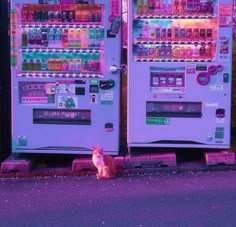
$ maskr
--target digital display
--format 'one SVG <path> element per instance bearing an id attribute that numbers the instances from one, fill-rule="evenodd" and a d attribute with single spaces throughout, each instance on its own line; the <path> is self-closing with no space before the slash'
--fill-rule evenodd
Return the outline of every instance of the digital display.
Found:
<path id="1" fill-rule="evenodd" d="M 201 118 L 202 116 L 202 103 L 200 102 L 172 102 L 162 101 L 164 102 L 158 101 L 147 101 L 146 104 L 146 117 L 181 117 L 186 118 L 184 117 L 195 118 Z"/>
<path id="2" fill-rule="evenodd" d="M 196 66 L 196 71 L 207 71 L 207 66 L 203 65 L 205 66 Z"/>
<path id="3" fill-rule="evenodd" d="M 82 125 L 91 125 L 91 110 L 79 110 L 61 109 L 33 109 L 33 123 L 36 124 L 63 124 Z"/>

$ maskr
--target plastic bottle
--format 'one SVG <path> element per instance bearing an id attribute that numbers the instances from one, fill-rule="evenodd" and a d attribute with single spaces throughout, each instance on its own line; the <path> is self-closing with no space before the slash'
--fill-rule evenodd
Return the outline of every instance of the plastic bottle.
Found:
<path id="1" fill-rule="evenodd" d="M 151 15 L 155 15 L 156 1 L 154 0 L 149 0 L 149 14 Z"/>
<path id="2" fill-rule="evenodd" d="M 28 68 L 29 71 L 33 71 L 34 69 L 34 60 L 32 57 L 29 61 Z"/>
<path id="3" fill-rule="evenodd" d="M 62 31 L 62 47 L 68 47 L 68 29 L 67 28 L 63 28 Z"/>
<path id="4" fill-rule="evenodd" d="M 194 0 L 187 0 L 186 12 L 187 16 L 192 16 L 193 15 L 194 7 Z"/>
<path id="5" fill-rule="evenodd" d="M 37 5 L 29 5 L 28 8 L 29 11 L 28 12 L 27 22 L 34 22 L 34 18 L 36 17 L 34 17 L 35 11 L 35 6 Z"/>
<path id="6" fill-rule="evenodd" d="M 158 46 L 156 46 L 155 51 L 155 59 L 158 60 L 160 59 L 160 47 Z"/>
<path id="7" fill-rule="evenodd" d="M 81 22 L 81 15 L 82 9 L 81 8 L 81 4 L 77 4 L 76 6 L 75 13 L 75 21 L 77 22 Z"/>
<path id="8" fill-rule="evenodd" d="M 94 4 L 90 5 L 90 9 L 89 22 L 95 22 L 96 14 L 96 6 L 97 5 Z"/>
<path id="9" fill-rule="evenodd" d="M 161 16 L 162 10 L 162 0 L 156 0 L 155 3 L 155 7 L 154 14 L 159 16 L 160 14 Z"/>
<path id="10" fill-rule="evenodd" d="M 172 50 L 172 59 L 174 60 L 178 60 L 179 58 L 179 46 L 174 46 Z"/>
<path id="11" fill-rule="evenodd" d="M 62 44 L 62 28 L 56 28 L 55 31 L 55 46 L 60 47 Z"/>
<path id="12" fill-rule="evenodd" d="M 49 28 L 48 31 L 48 45 L 50 46 L 54 46 L 55 44 L 55 32 L 54 28 Z"/>
<path id="13" fill-rule="evenodd" d="M 89 37 L 89 42 L 88 46 L 91 47 L 95 47 L 95 30 L 96 32 L 95 28 L 90 28 L 88 29 Z"/>
<path id="14" fill-rule="evenodd" d="M 66 72 L 69 70 L 69 64 L 67 59 L 65 57 L 63 60 L 62 58 L 61 71 Z"/>
<path id="15" fill-rule="evenodd" d="M 69 65 L 68 70 L 71 71 L 75 71 L 75 67 L 74 60 L 72 59 L 69 60 Z"/>
<path id="16" fill-rule="evenodd" d="M 41 60 L 40 59 L 36 59 L 35 61 L 34 68 L 35 71 L 40 71 L 41 69 Z"/>
<path id="17" fill-rule="evenodd" d="M 81 17 L 80 18 L 81 22 L 88 22 L 90 17 L 90 12 L 89 14 L 88 6 L 84 5 L 82 5 L 81 10 Z"/>
<path id="18" fill-rule="evenodd" d="M 200 48 L 199 49 L 199 56 L 201 60 L 205 60 L 205 55 L 206 49 L 205 44 L 201 44 Z"/>
<path id="19" fill-rule="evenodd" d="M 74 29 L 73 28 L 69 28 L 68 33 L 68 45 L 69 47 L 73 47 L 74 45 Z"/>
<path id="20" fill-rule="evenodd" d="M 170 45 L 168 46 L 166 46 L 165 50 L 165 54 L 166 60 L 170 60 L 172 57 L 172 46 Z"/>
<path id="21" fill-rule="evenodd" d="M 207 46 L 206 44 L 205 53 L 205 59 L 208 60 L 212 60 L 212 44 L 208 44 Z"/>
<path id="22" fill-rule="evenodd" d="M 59 58 L 55 60 L 55 71 L 59 71 L 57 72 L 61 71 L 62 67 L 62 60 L 63 59 Z"/>
<path id="23" fill-rule="evenodd" d="M 172 39 L 172 29 L 171 28 L 167 28 L 167 38 L 166 36 L 167 41 L 171 41 Z"/>
<path id="24" fill-rule="evenodd" d="M 149 29 L 149 31 L 148 40 L 153 41 L 155 40 L 155 35 L 156 37 L 155 32 L 155 27 L 154 26 L 150 26 Z"/>
<path id="25" fill-rule="evenodd" d="M 186 59 L 190 61 L 192 60 L 192 58 L 193 50 L 191 46 L 188 46 L 186 49 L 185 53 L 186 55 Z"/>
<path id="26" fill-rule="evenodd" d="M 81 71 L 81 59 L 76 59 L 75 62 L 75 71 L 78 73 L 82 72 Z"/>
<path id="27" fill-rule="evenodd" d="M 41 68 L 42 71 L 47 71 L 48 69 L 48 61 L 47 57 L 43 56 L 42 55 Z"/>
<path id="28" fill-rule="evenodd" d="M 28 5 L 23 5 L 21 13 L 21 22 L 28 22 L 28 16 L 29 12 Z"/>
<path id="29" fill-rule="evenodd" d="M 162 0 L 162 4 L 161 15 L 166 16 L 168 15 L 168 0 Z"/>
<path id="30" fill-rule="evenodd" d="M 149 60 L 150 59 L 154 59 L 155 57 L 155 50 L 153 46 L 151 45 L 149 46 L 148 55 Z"/>
<path id="31" fill-rule="evenodd" d="M 199 13 L 200 11 L 200 16 L 206 16 L 207 15 L 209 11 L 207 2 L 209 1 L 207 0 L 200 0 L 199 5 L 200 9 Z"/>
<path id="32" fill-rule="evenodd" d="M 198 42 L 199 40 L 199 29 L 198 28 L 194 28 L 193 31 L 193 33 L 192 40 Z"/>
<path id="33" fill-rule="evenodd" d="M 192 56 L 193 60 L 199 60 L 199 49 L 197 44 L 195 44 L 193 48 Z"/>
<path id="34" fill-rule="evenodd" d="M 186 41 L 191 42 L 192 40 L 192 28 L 186 28 Z"/>
<path id="35" fill-rule="evenodd" d="M 185 51 L 185 47 L 183 46 L 181 46 L 179 50 L 179 59 L 184 60 L 186 56 L 185 57 L 186 52 Z"/>
<path id="36" fill-rule="evenodd" d="M 149 26 L 148 21 L 144 21 L 144 23 L 142 27 L 142 39 L 145 41 L 147 41 L 149 37 Z"/>
<path id="37" fill-rule="evenodd" d="M 206 32 L 205 28 L 200 28 L 200 41 L 204 42 L 205 40 L 206 42 Z"/>
<path id="38" fill-rule="evenodd" d="M 76 47 L 80 47 L 80 29 L 78 28 L 76 29 L 75 30 L 75 35 L 74 39 L 75 45 Z"/>
<path id="39" fill-rule="evenodd" d="M 82 28 L 81 31 L 80 35 L 81 39 L 80 38 L 81 44 L 81 48 L 88 48 L 88 29 L 86 28 Z"/>
<path id="40" fill-rule="evenodd" d="M 179 15 L 181 16 L 185 16 L 187 13 L 187 0 L 180 0 Z"/>
<path id="41" fill-rule="evenodd" d="M 207 28 L 206 31 L 206 40 L 209 41 L 213 41 L 213 29 L 211 28 Z"/>
<path id="42" fill-rule="evenodd" d="M 160 46 L 160 57 L 163 61 L 165 59 L 166 55 L 166 47 L 167 46 L 164 45 Z"/>
<path id="43" fill-rule="evenodd" d="M 179 0 L 174 0 L 172 6 L 172 15 L 177 16 L 179 15 L 179 4 L 180 4 Z"/>
<path id="44" fill-rule="evenodd" d="M 147 46 L 143 46 L 142 53 L 142 57 L 143 59 L 147 59 L 148 57 L 149 52 L 149 48 Z"/>
<path id="45" fill-rule="evenodd" d="M 158 27 L 156 29 L 156 41 L 160 41 L 161 39 L 161 29 L 162 28 Z"/>
<path id="46" fill-rule="evenodd" d="M 143 0 L 137 0 L 137 15 L 142 15 L 143 10 L 143 6 L 142 8 L 143 4 Z"/>
<path id="47" fill-rule="evenodd" d="M 166 41 L 166 28 L 162 28 L 161 31 L 161 39 L 162 41 Z"/>
<path id="48" fill-rule="evenodd" d="M 149 4 L 148 0 L 143 0 L 143 4 L 142 7 L 143 9 L 142 10 L 144 15 L 145 15 L 149 14 Z"/>
<path id="49" fill-rule="evenodd" d="M 183 28 L 180 28 L 180 40 L 182 41 L 186 41 L 186 37 L 185 28 L 181 27 Z"/>
<path id="50" fill-rule="evenodd" d="M 28 43 L 30 46 L 34 46 L 35 44 L 35 33 L 34 28 L 30 28 L 28 31 Z"/>
<path id="51" fill-rule="evenodd" d="M 27 71 L 28 69 L 28 62 L 26 58 L 24 58 L 22 62 L 22 71 Z"/>
<path id="52" fill-rule="evenodd" d="M 178 27 L 174 27 L 174 31 L 173 34 L 174 32 L 174 37 L 173 41 L 179 41 L 180 40 L 180 36 L 179 32 L 180 32 Z"/>
<path id="53" fill-rule="evenodd" d="M 101 42 L 102 38 L 101 39 L 102 35 L 102 29 L 100 28 L 94 28 L 94 47 L 100 47 L 101 46 Z"/>
<path id="54" fill-rule="evenodd" d="M 102 20 L 102 10 L 101 6 L 97 5 L 95 5 L 95 22 L 101 22 Z"/>
<path id="55" fill-rule="evenodd" d="M 136 55 L 138 58 L 142 57 L 142 53 L 143 47 L 141 45 L 137 45 L 136 54 Z"/>
<path id="56" fill-rule="evenodd" d="M 42 28 L 41 31 L 42 32 L 41 35 L 42 33 L 41 45 L 45 47 L 48 46 L 48 38 L 47 33 L 48 35 L 47 30 L 46 28 Z"/>
<path id="57" fill-rule="evenodd" d="M 193 16 L 199 16 L 200 14 L 200 0 L 193 0 L 194 3 L 193 8 L 194 6 L 193 12 Z"/>
<path id="58" fill-rule="evenodd" d="M 41 28 L 37 28 L 36 30 L 36 34 L 35 43 L 37 45 L 42 45 L 42 33 Z"/>
<path id="59" fill-rule="evenodd" d="M 27 47 L 28 43 L 27 33 L 26 29 L 23 29 L 22 32 L 22 47 Z"/>

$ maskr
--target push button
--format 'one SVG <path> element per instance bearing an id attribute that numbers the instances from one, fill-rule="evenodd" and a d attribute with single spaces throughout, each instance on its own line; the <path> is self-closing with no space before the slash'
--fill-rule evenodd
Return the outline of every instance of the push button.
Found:
<path id="1" fill-rule="evenodd" d="M 223 76 L 223 81 L 224 83 L 228 83 L 229 81 L 229 74 L 228 73 L 224 73 Z"/>

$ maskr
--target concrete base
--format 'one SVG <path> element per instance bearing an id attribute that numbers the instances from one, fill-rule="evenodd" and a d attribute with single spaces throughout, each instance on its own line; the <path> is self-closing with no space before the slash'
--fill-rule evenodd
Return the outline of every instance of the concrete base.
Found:
<path id="1" fill-rule="evenodd" d="M 10 157 L 6 159 L 6 160 L 2 162 L 1 167 L 1 171 L 2 173 L 19 172 L 28 173 L 30 171 L 31 165 L 31 160 L 19 159 L 14 159 L 14 158 L 10 156 Z"/>
<path id="2" fill-rule="evenodd" d="M 97 169 L 94 165 L 92 161 L 92 159 L 86 158 L 77 158 L 73 160 L 72 165 L 72 171 L 84 171 L 88 170 L 92 171 L 96 171 Z"/>
<path id="3" fill-rule="evenodd" d="M 159 163 L 160 166 L 175 166 L 177 165 L 176 158 L 176 154 L 174 153 L 164 153 L 162 154 L 151 154 L 151 161 L 155 162 L 156 163 L 160 162 Z"/>
<path id="4" fill-rule="evenodd" d="M 118 170 L 121 170 L 126 168 L 126 162 L 124 157 L 114 157 L 114 160 Z"/>
<path id="5" fill-rule="evenodd" d="M 175 153 L 160 153 L 158 154 L 148 154 L 142 155 L 135 157 L 128 157 L 126 158 L 127 168 L 143 168 L 155 167 L 172 166 L 176 166 L 176 157 Z"/>
<path id="6" fill-rule="evenodd" d="M 210 165 L 219 165 L 219 164 L 234 165 L 235 163 L 235 156 L 234 152 L 230 151 L 220 151 L 218 152 L 206 152 L 205 155 L 206 164 L 209 166 Z"/>

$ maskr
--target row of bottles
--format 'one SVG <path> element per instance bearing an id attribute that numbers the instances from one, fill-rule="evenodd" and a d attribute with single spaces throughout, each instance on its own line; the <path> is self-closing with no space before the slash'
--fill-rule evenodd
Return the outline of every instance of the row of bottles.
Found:
<path id="1" fill-rule="evenodd" d="M 99 54 L 80 54 L 82 55 L 74 54 L 67 54 L 67 55 L 64 53 L 60 54 L 58 53 L 47 55 L 44 53 L 23 53 L 22 67 L 22 71 L 45 71 L 68 72 L 74 72 L 78 73 L 83 72 L 81 73 L 92 72 L 96 72 L 96 73 L 100 72 L 100 58 Z"/>
<path id="2" fill-rule="evenodd" d="M 50 5 L 44 4 L 25 4 L 22 6 L 21 15 L 21 22 L 77 22 L 101 22 L 102 18 L 102 9 L 101 5 L 95 4 L 54 4 Z"/>
<path id="3" fill-rule="evenodd" d="M 200 45 L 197 44 L 193 45 L 136 45 L 134 49 L 135 53 L 134 54 L 136 60 L 183 60 L 187 61 L 204 60 L 208 61 L 213 59 L 216 50 L 215 45 L 211 44 L 202 44 Z"/>
<path id="4" fill-rule="evenodd" d="M 148 22 L 145 22 L 141 29 L 142 29 L 137 38 L 137 41 L 151 41 L 176 42 L 180 41 L 187 42 L 212 42 L 216 37 L 215 31 L 213 28 L 195 27 L 194 28 L 190 27 L 172 27 L 172 28 L 148 26 Z"/>
<path id="5" fill-rule="evenodd" d="M 22 39 L 21 46 L 24 47 L 68 47 L 89 48 L 99 48 L 104 38 L 104 29 L 100 28 L 22 28 Z"/>
<path id="6" fill-rule="evenodd" d="M 137 15 L 140 16 L 194 16 L 213 16 L 214 8 L 213 1 L 211 0 L 137 0 Z"/>

